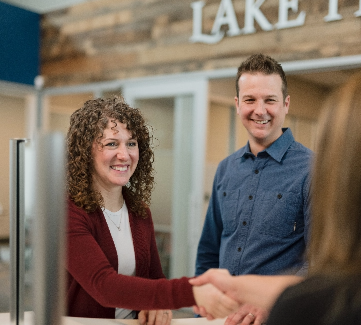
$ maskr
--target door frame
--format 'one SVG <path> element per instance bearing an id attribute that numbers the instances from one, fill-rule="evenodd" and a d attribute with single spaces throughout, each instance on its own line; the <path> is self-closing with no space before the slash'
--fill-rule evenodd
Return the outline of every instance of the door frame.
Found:
<path id="1" fill-rule="evenodd" d="M 171 246 L 171 254 L 170 277 L 193 276 L 195 272 L 195 263 L 198 243 L 203 225 L 203 191 L 206 147 L 208 100 L 208 78 L 201 76 L 192 76 L 178 75 L 146 78 L 139 80 L 129 80 L 122 88 L 123 96 L 130 105 L 134 106 L 136 100 L 140 99 L 164 97 L 175 97 L 174 152 L 174 169 L 173 184 L 179 184 L 182 176 L 178 172 L 181 168 L 183 158 L 182 141 L 185 131 L 180 120 L 182 107 L 182 97 L 187 96 L 192 96 L 191 107 L 191 131 L 192 135 L 190 165 L 191 178 L 190 191 L 186 200 L 178 203 L 179 198 L 176 187 L 174 190 L 172 203 Z M 179 204 L 183 205 L 186 215 L 179 213 Z"/>

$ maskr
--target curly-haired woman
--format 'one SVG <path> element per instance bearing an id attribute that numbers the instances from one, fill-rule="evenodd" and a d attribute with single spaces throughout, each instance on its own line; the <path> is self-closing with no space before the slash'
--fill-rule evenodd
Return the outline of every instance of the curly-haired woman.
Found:
<path id="1" fill-rule="evenodd" d="M 67 152 L 68 156 L 67 171 L 68 209 L 68 256 L 67 267 L 68 275 L 67 300 L 69 316 L 103 318 L 135 318 L 139 312 L 138 318 L 140 323 L 168 325 L 172 317 L 171 310 L 196 304 L 208 307 L 211 313 L 224 318 L 237 304 L 211 285 L 200 287 L 192 287 L 186 278 L 167 280 L 163 274 L 156 245 L 153 224 L 150 211 L 148 207 L 153 186 L 153 162 L 152 137 L 139 109 L 131 108 L 120 96 L 107 99 L 96 99 L 85 102 L 84 106 L 73 113 L 70 120 L 70 126 L 67 136 Z M 208 306 L 206 298 L 212 295 L 223 303 Z"/>

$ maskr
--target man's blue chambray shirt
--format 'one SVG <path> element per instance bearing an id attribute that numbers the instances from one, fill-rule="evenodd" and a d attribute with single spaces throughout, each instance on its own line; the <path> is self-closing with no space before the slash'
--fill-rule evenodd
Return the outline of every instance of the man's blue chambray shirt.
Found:
<path id="1" fill-rule="evenodd" d="M 265 274 L 272 275 L 290 271 L 292 273 L 307 271 L 307 265 L 304 261 L 304 256 L 310 219 L 309 198 L 311 160 L 313 155 L 312 151 L 295 141 L 290 129 L 283 129 L 283 134 L 270 147 L 259 153 L 256 158 L 251 152 L 248 144 L 222 161 L 219 165 L 214 180 L 213 189 L 198 249 L 196 265 L 196 275 L 202 274 L 210 268 L 227 268 L 232 275 L 247 274 Z"/>

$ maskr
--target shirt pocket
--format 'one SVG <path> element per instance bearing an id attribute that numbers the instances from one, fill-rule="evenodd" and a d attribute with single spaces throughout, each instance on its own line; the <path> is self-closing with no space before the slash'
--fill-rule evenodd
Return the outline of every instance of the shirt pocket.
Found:
<path id="1" fill-rule="evenodd" d="M 239 194 L 240 190 L 238 189 L 236 190 L 225 190 L 220 193 L 221 197 L 221 212 L 223 227 L 223 234 L 228 235 L 232 233 L 236 230 L 237 224 L 237 208 L 239 201 Z"/>
<path id="2" fill-rule="evenodd" d="M 303 218 L 299 218 L 302 213 L 302 197 L 292 192 L 274 192 L 272 193 L 265 193 L 261 200 L 260 206 L 261 206 L 259 211 L 263 214 L 259 220 L 261 222 L 258 226 L 261 233 L 277 237 L 287 237 L 296 232 L 298 233 L 301 227 L 303 228 Z"/>

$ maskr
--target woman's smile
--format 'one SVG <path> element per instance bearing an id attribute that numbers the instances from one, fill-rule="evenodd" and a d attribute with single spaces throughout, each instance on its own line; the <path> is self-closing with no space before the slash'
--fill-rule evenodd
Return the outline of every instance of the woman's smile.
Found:
<path id="1" fill-rule="evenodd" d="M 129 166 L 111 166 L 111 169 L 118 171 L 127 171 L 128 167 Z"/>

